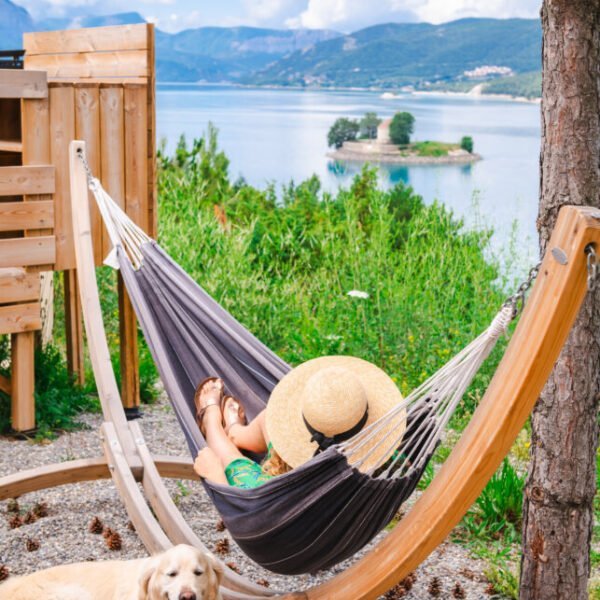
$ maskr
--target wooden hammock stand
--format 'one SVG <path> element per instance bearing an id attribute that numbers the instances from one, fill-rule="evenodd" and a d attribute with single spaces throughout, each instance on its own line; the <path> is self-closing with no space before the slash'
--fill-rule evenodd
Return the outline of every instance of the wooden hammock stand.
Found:
<path id="1" fill-rule="evenodd" d="M 376 598 L 416 568 L 445 538 L 466 512 L 500 464 L 523 426 L 553 367 L 586 294 L 587 278 L 585 248 L 591 243 L 598 249 L 600 242 L 600 211 L 592 208 L 567 206 L 561 211 L 548 248 L 561 248 L 566 260 L 558 261 L 551 252 L 547 253 L 527 305 L 497 372 L 466 430 L 435 478 L 405 518 L 362 559 L 327 582 L 305 591 L 279 594 L 252 583 L 226 568 L 223 589 L 225 599 L 255 599 L 271 597 L 339 600 Z M 0 500 L 55 486 L 112 477 L 129 516 L 149 553 L 161 551 L 179 542 L 205 548 L 172 501 L 161 477 L 196 479 L 189 458 L 151 455 L 138 423 L 127 421 L 111 363 L 103 324 L 94 267 L 97 257 L 92 242 L 97 225 L 90 210 L 85 171 L 76 152 L 85 150 L 85 142 L 74 141 L 62 156 L 61 169 L 69 162 L 70 179 L 62 181 L 63 191 L 70 199 L 75 281 L 80 297 L 88 344 L 104 417 L 102 432 L 104 456 L 70 461 L 31 469 L 0 478 Z M 70 130 L 64 134 L 73 137 L 74 131 Z"/>
<path id="2" fill-rule="evenodd" d="M 340 599 L 375 598 L 399 581 L 415 568 L 441 543 L 470 507 L 506 455 L 524 424 L 554 365 L 587 292 L 586 246 L 600 244 L 600 211 L 591 207 L 562 207 L 549 247 L 563 252 L 547 252 L 527 305 L 506 352 L 488 389 L 466 430 L 435 478 L 405 518 L 362 559 L 327 582 L 305 591 L 282 594 L 275 597 L 317 599 Z M 19 496 L 24 493 L 62 484 L 112 477 L 133 524 L 149 552 L 161 551 L 176 543 L 185 543 L 204 548 L 170 498 L 160 477 L 195 478 L 189 459 L 153 456 L 146 445 L 138 422 L 126 422 L 108 352 L 95 276 L 86 175 L 77 151 L 85 151 L 85 143 L 74 141 L 70 148 L 71 196 L 78 281 L 87 337 L 105 420 L 102 428 L 105 457 L 73 461 L 30 470 L 0 479 L 0 499 Z M 226 570 L 223 593 L 225 598 L 272 598 L 275 593 L 249 582 L 230 570 Z M 555 256 L 566 256 L 566 260 L 558 260 Z M 142 482 L 143 494 L 136 481 Z"/>

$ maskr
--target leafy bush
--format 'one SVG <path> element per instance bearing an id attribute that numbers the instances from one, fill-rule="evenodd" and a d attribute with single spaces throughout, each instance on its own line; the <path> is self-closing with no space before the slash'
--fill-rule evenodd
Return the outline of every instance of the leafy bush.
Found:
<path id="1" fill-rule="evenodd" d="M 355 120 L 344 118 L 338 118 L 334 123 L 330 129 L 327 137 L 329 147 L 341 148 L 345 141 L 352 141 L 356 140 L 360 127 L 359 123 Z"/>
<path id="2" fill-rule="evenodd" d="M 405 145 L 410 143 L 410 135 L 413 133 L 415 117 L 410 113 L 406 112 L 400 112 L 395 114 L 390 124 L 389 132 L 392 143 L 399 145 Z"/>
<path id="3" fill-rule="evenodd" d="M 415 142 L 409 147 L 416 152 L 418 156 L 429 156 L 433 157 L 446 156 L 450 150 L 454 150 L 459 147 L 455 144 L 433 141 L 424 141 L 420 142 Z"/>
<path id="4" fill-rule="evenodd" d="M 473 139 L 471 136 L 463 136 L 461 139 L 460 143 L 460 147 L 464 150 L 470 153 L 474 152 L 473 151 L 474 146 Z"/>
<path id="5" fill-rule="evenodd" d="M 525 476 L 519 474 L 506 458 L 501 467 L 492 477 L 477 500 L 473 508 L 465 518 L 463 522 L 469 532 L 476 537 L 485 537 L 493 539 L 499 539 L 503 537 L 509 541 L 517 540 L 520 536 L 523 494 Z"/>
<path id="6" fill-rule="evenodd" d="M 39 436 L 46 437 L 56 430 L 68 430 L 77 427 L 75 417 L 82 412 L 99 410 L 99 400 L 80 388 L 68 373 L 65 359 L 58 348 L 49 344 L 45 349 L 38 349 L 35 353 L 35 394 L 36 422 Z M 0 392 L 0 431 L 5 432 L 10 430 L 10 398 Z M 9 353 L 8 336 L 4 336 L 0 343 L 0 364 L 6 368 L 0 369 L 4 375 L 8 375 Z"/>
<path id="7" fill-rule="evenodd" d="M 382 120 L 379 118 L 375 112 L 367 112 L 359 122 L 360 130 L 361 137 L 365 139 L 377 139 L 377 130 Z"/>

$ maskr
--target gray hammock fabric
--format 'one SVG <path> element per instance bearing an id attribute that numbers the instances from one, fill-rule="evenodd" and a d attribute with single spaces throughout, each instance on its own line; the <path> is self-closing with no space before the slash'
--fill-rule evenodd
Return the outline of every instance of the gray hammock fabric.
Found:
<path id="1" fill-rule="evenodd" d="M 254 489 L 248 490 L 202 481 L 231 535 L 247 555 L 270 571 L 291 575 L 313 572 L 333 566 L 357 552 L 393 519 L 401 505 L 413 493 L 462 395 L 514 315 L 513 306 L 503 306 L 489 328 L 387 414 L 348 441 L 329 448 L 301 466 Z M 139 321 L 193 458 L 206 444 L 195 422 L 194 391 L 205 377 L 217 375 L 224 379 L 227 392 L 242 399 L 250 419 L 264 408 L 272 389 L 290 368 L 219 305 L 154 242 L 136 226 L 90 175 L 89 182 L 115 248 L 105 262 L 120 270 Z M 358 468 L 382 444 L 395 455 L 366 471 Z M 407 428 L 395 428 L 399 415 Z"/>

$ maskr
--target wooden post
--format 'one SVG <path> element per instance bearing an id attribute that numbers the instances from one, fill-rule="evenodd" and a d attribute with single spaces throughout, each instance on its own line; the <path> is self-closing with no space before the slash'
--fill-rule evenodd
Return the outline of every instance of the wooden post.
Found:
<path id="1" fill-rule="evenodd" d="M 84 359 L 84 350 L 81 307 L 79 299 L 79 294 L 77 276 L 74 269 L 63 271 L 64 300 L 65 320 L 65 335 L 67 342 L 66 348 L 67 352 L 67 362 L 70 373 L 75 376 L 77 383 L 81 385 L 85 384 Z"/>
<path id="2" fill-rule="evenodd" d="M 34 358 L 35 336 L 33 331 L 11 334 L 12 373 L 11 384 L 12 391 L 11 400 L 12 428 L 17 431 L 26 431 L 35 428 L 34 377 Z"/>
<path id="3" fill-rule="evenodd" d="M 131 418 L 138 416 L 140 401 L 139 368 L 137 334 L 137 320 L 121 275 L 119 272 L 118 278 L 119 312 L 119 328 L 121 344 L 120 349 L 121 391 L 122 402 L 127 416 Z"/>

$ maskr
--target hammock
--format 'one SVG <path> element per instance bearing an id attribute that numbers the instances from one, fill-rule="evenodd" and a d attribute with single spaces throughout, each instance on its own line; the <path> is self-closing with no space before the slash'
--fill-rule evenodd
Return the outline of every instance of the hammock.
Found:
<path id="1" fill-rule="evenodd" d="M 203 480 L 204 487 L 220 513 L 227 528 L 242 550 L 260 565 L 276 573 L 292 575 L 328 568 L 356 553 L 393 519 L 401 505 L 413 492 L 431 458 L 458 403 L 480 367 L 516 313 L 516 305 L 524 295 L 523 285 L 520 294 L 506 302 L 487 329 L 386 415 L 343 444 L 334 445 L 301 466 L 254 489 L 244 490 Z M 193 458 L 206 444 L 195 422 L 194 391 L 203 378 L 217 374 L 224 379 L 228 393 L 243 399 L 249 419 L 264 409 L 271 390 L 291 368 L 248 331 L 203 290 L 178 265 L 121 210 L 92 175 L 82 154 L 90 188 L 94 195 L 114 247 L 105 262 L 121 272 L 133 306 Z M 373 454 L 387 458 L 396 449 L 391 459 L 381 458 L 366 470 L 359 467 Z M 533 268 L 528 285 L 538 272 Z"/>

